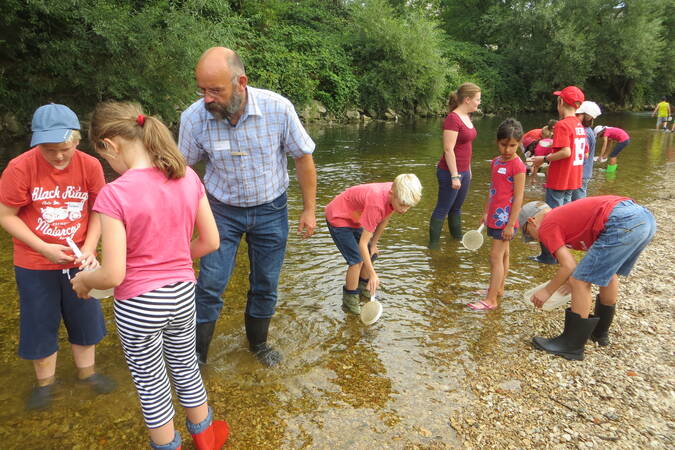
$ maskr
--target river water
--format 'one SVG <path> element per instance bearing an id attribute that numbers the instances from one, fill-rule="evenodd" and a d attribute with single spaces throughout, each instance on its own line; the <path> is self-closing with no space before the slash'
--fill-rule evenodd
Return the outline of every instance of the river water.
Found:
<path id="1" fill-rule="evenodd" d="M 315 153 L 318 175 L 318 231 L 311 239 L 301 240 L 294 232 L 302 203 L 293 173 L 289 197 L 291 235 L 281 280 L 277 313 L 270 329 L 271 341 L 286 355 L 283 365 L 272 370 L 260 367 L 247 350 L 243 322 L 247 284 L 247 259 L 241 256 L 225 295 L 225 304 L 203 375 L 216 416 L 226 418 L 232 427 L 231 448 L 362 448 L 444 444 L 450 446 L 461 445 L 449 423 L 449 417 L 473 398 L 464 383 L 478 359 L 495 345 L 507 350 L 524 344 L 512 326 L 514 315 L 534 313 L 522 299 L 522 292 L 550 276 L 553 270 L 527 260 L 539 248 L 514 240 L 511 247 L 511 268 L 501 309 L 490 313 L 471 312 L 463 305 L 478 298 L 474 291 L 488 286 L 490 240 L 477 252 L 466 251 L 444 231 L 440 252 L 426 250 L 428 220 L 436 198 L 435 165 L 441 153 L 440 118 L 404 124 L 372 123 L 365 125 L 310 126 L 308 130 L 318 145 Z M 0 404 L 0 440 L 2 448 L 81 448 L 147 448 L 147 438 L 136 396 L 115 333 L 110 300 L 103 303 L 110 335 L 97 347 L 97 367 L 117 380 L 120 388 L 112 394 L 96 397 L 75 382 L 75 372 L 63 329 L 57 374 L 59 394 L 50 412 L 24 412 L 23 401 L 32 387 L 34 376 L 31 364 L 16 357 L 18 341 L 18 304 L 11 259 L 11 239 L 0 231 Z M 380 299 L 385 307 L 379 323 L 367 328 L 341 310 L 341 288 L 346 267 L 326 228 L 322 209 L 337 193 L 355 184 L 392 180 L 399 173 L 415 172 L 424 185 L 423 201 L 404 215 L 394 215 L 380 243 L 381 256 L 376 265 L 381 281 Z M 616 177 L 609 179 L 596 167 L 589 194 L 622 194 L 640 201 L 649 199 L 663 165 L 675 160 L 675 136 L 652 130 L 654 120 L 647 114 L 605 114 L 596 123 L 624 127 L 633 139 L 620 156 Z M 474 144 L 473 183 L 463 211 L 465 229 L 478 224 L 489 184 L 489 159 L 497 155 L 494 136 L 501 117 L 476 120 L 478 137 Z M 546 124 L 548 115 L 528 115 L 520 117 L 526 130 Z M 526 187 L 526 201 L 543 198 L 541 179 Z M 184 437 L 184 448 L 193 448 L 184 426 L 184 415 L 178 406 L 176 422 Z"/>

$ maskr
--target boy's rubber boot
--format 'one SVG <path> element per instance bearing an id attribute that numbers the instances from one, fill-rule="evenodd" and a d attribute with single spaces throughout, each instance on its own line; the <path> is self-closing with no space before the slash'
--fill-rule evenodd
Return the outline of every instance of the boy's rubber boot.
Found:
<path id="1" fill-rule="evenodd" d="M 358 288 L 359 292 L 359 297 L 361 301 L 366 302 L 370 301 L 371 297 L 371 293 L 370 292 L 367 288 L 367 284 L 369 280 L 359 278 Z M 344 291 L 343 289 L 343 293 L 344 295 Z"/>
<path id="2" fill-rule="evenodd" d="M 455 240 L 461 240 L 463 236 L 461 225 L 461 213 L 455 213 L 448 216 L 448 223 L 450 232 L 452 236 Z"/>
<path id="3" fill-rule="evenodd" d="M 182 442 L 180 433 L 175 429 L 174 437 L 173 441 L 167 444 L 160 445 L 156 444 L 151 440 L 150 441 L 151 448 L 154 450 L 181 450 L 182 446 Z"/>
<path id="4" fill-rule="evenodd" d="M 429 241 L 428 248 L 432 250 L 436 250 L 440 248 L 440 238 L 444 221 L 431 217 L 429 225 Z"/>
<path id="5" fill-rule="evenodd" d="M 342 309 L 346 312 L 354 314 L 359 315 L 361 311 L 360 300 L 360 295 L 358 290 L 354 291 L 348 291 L 343 285 Z"/>
<path id="6" fill-rule="evenodd" d="M 535 261 L 540 263 L 549 265 L 556 264 L 557 261 L 544 245 L 540 243 L 540 247 L 541 251 L 540 255 L 536 256 L 529 256 L 528 258 Z"/>
<path id="7" fill-rule="evenodd" d="M 197 323 L 196 328 L 196 351 L 199 364 L 206 364 L 208 351 L 214 332 L 216 321 L 211 322 Z"/>
<path id="8" fill-rule="evenodd" d="M 564 330 L 560 336 L 553 338 L 533 337 L 533 344 L 536 348 L 557 355 L 561 356 L 569 360 L 584 360 L 584 347 L 591 334 L 598 323 L 599 318 L 592 316 L 586 319 L 582 318 L 577 314 L 572 312 L 570 308 L 565 309 L 565 317 Z"/>
<path id="9" fill-rule="evenodd" d="M 268 367 L 272 367 L 281 362 L 283 358 L 281 353 L 267 344 L 268 330 L 272 318 L 256 318 L 245 314 L 245 323 L 246 333 L 249 343 L 250 350 L 262 364 Z"/>
<path id="10" fill-rule="evenodd" d="M 599 346 L 608 346 L 610 342 L 608 335 L 608 331 L 612 323 L 615 313 L 616 305 L 605 305 L 601 304 L 599 295 L 597 295 L 596 300 L 594 314 L 600 319 L 590 338 L 592 341 L 597 342 Z"/>
<path id="11" fill-rule="evenodd" d="M 616 172 L 618 165 L 618 164 L 609 165 L 609 163 L 606 168 L 606 173 L 609 173 Z"/>
<path id="12" fill-rule="evenodd" d="M 202 422 L 198 424 L 193 424 L 186 417 L 186 427 L 192 436 L 196 450 L 220 450 L 228 439 L 229 435 L 229 424 L 225 421 L 214 421 L 211 407 L 209 407 L 207 418 Z"/>
<path id="13" fill-rule="evenodd" d="M 41 410 L 49 408 L 53 401 L 53 395 L 54 387 L 55 383 L 44 386 L 36 386 L 31 392 L 29 396 L 26 401 L 26 410 Z"/>

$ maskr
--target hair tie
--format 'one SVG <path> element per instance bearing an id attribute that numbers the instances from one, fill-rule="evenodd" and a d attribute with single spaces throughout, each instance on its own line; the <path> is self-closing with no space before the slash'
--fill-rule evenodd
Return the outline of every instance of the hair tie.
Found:
<path id="1" fill-rule="evenodd" d="M 145 117 L 143 114 L 139 114 L 136 119 L 136 123 L 140 126 L 142 127 L 144 125 L 145 121 Z"/>

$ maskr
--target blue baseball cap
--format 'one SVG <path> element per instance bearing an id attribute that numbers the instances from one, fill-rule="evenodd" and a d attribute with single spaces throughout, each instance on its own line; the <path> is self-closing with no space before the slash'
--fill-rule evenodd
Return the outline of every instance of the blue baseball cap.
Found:
<path id="1" fill-rule="evenodd" d="M 51 143 L 61 143 L 66 142 L 72 130 L 80 130 L 80 123 L 76 115 L 71 109 L 64 105 L 56 104 L 48 104 L 37 109 L 33 115 L 31 129 L 32 130 L 31 147 L 42 144 Z"/>

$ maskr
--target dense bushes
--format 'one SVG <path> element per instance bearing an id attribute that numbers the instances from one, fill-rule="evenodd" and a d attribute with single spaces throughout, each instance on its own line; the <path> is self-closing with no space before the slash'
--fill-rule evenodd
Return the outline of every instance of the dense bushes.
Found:
<path id="1" fill-rule="evenodd" d="M 49 101 L 66 103 L 83 115 L 102 99 L 133 99 L 175 124 L 181 110 L 194 100 L 193 66 L 203 49 L 219 44 L 237 49 L 244 59 L 252 85 L 281 92 L 300 107 L 315 98 L 337 115 L 354 106 L 380 113 L 388 108 L 411 112 L 442 110 L 448 91 L 464 81 L 474 81 L 484 89 L 484 110 L 518 110 L 549 107 L 551 89 L 576 82 L 595 99 L 631 107 L 672 92 L 675 83 L 672 71 L 675 55 L 666 40 L 673 28 L 673 15 L 666 15 L 667 0 L 620 2 L 612 0 L 466 0 L 460 3 L 450 0 L 145 0 L 3 0 L 0 12 L 0 117 L 9 112 L 26 124 L 36 106 Z"/>

